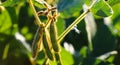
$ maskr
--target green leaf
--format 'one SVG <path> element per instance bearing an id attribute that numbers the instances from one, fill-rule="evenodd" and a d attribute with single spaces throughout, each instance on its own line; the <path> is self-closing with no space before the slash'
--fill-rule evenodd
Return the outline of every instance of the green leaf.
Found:
<path id="1" fill-rule="evenodd" d="M 82 0 L 59 0 L 58 3 L 58 8 L 57 6 L 59 13 L 60 11 L 62 16 L 63 14 L 63 17 L 67 18 L 71 17 L 77 13 L 80 12 L 80 11 L 82 8 L 83 3 Z"/>
<path id="2" fill-rule="evenodd" d="M 65 21 L 60 17 L 58 17 L 58 19 L 56 23 L 58 32 L 58 36 L 59 35 L 64 31 L 65 27 Z"/>
<path id="3" fill-rule="evenodd" d="M 18 42 L 18 40 L 16 40 L 14 36 L 7 35 L 6 37 L 9 37 L 5 39 L 5 42 L 1 43 L 0 44 L 0 65 L 10 65 L 8 64 L 17 65 L 26 65 L 31 64 L 30 62 L 30 58 L 29 60 L 27 53 L 28 55 L 29 51 L 28 52 L 24 46 L 23 46 L 21 42 Z M 8 44 L 9 46 L 8 51 L 6 48 Z M 2 56 L 7 56 L 5 57 Z M 2 57 L 3 57 L 3 59 L 1 58 Z M 6 41 L 7 39 L 7 43 Z"/>
<path id="4" fill-rule="evenodd" d="M 60 53 L 63 65 L 72 65 L 74 62 L 72 55 L 73 54 L 71 54 L 65 50 L 65 49 L 61 47 L 61 52 Z"/>
<path id="5" fill-rule="evenodd" d="M 116 55 L 111 55 L 108 59 L 107 57 L 107 61 L 112 62 L 114 62 L 115 56 Z"/>
<path id="6" fill-rule="evenodd" d="M 3 55 L 2 59 L 5 60 L 7 57 L 8 52 L 9 48 L 10 45 L 8 44 L 7 43 L 4 49 Z"/>
<path id="7" fill-rule="evenodd" d="M 30 5 L 23 5 L 20 10 L 17 24 L 18 24 L 20 33 L 24 36 L 25 36 L 26 40 L 32 40 L 34 35 L 32 34 L 36 34 L 35 33 L 37 29 L 37 25 L 35 28 L 35 24 L 34 20 L 35 20 L 33 16 L 32 12 L 29 6 Z"/>
<path id="8" fill-rule="evenodd" d="M 10 29 L 12 26 L 12 21 L 8 11 L 6 9 L 4 10 L 0 13 L 0 33 L 9 34 L 10 34 Z"/>
<path id="9" fill-rule="evenodd" d="M 84 58 L 88 57 L 87 56 L 87 54 L 88 48 L 86 46 L 83 46 L 80 51 L 80 55 Z"/>
<path id="10" fill-rule="evenodd" d="M 85 58 L 84 61 L 80 64 L 83 65 L 114 65 L 114 64 L 109 62 L 100 60 L 96 58 L 90 57 Z"/>
<path id="11" fill-rule="evenodd" d="M 83 1 L 86 5 L 91 6 L 89 5 L 93 2 L 90 0 L 83 0 Z"/>
<path id="12" fill-rule="evenodd" d="M 113 14 L 112 8 L 104 1 L 102 0 L 97 0 L 97 1 L 93 6 L 91 9 L 91 12 L 95 15 L 102 17 L 107 17 Z"/>
<path id="13" fill-rule="evenodd" d="M 120 0 L 108 0 L 107 3 L 111 6 L 113 6 L 120 3 Z"/>
<path id="14" fill-rule="evenodd" d="M 7 7 L 13 6 L 17 4 L 21 1 L 27 1 L 25 0 L 7 0 L 1 4 L 0 5 Z"/>
<path id="15" fill-rule="evenodd" d="M 113 25 L 115 29 L 113 29 L 113 31 L 116 30 L 116 32 L 113 32 L 117 35 L 120 36 L 120 11 L 118 10 L 120 10 L 119 6 L 120 8 L 120 3 L 118 4 L 117 4 L 114 6 L 113 7 L 114 14 L 113 15 L 111 18 L 112 19 L 111 22 Z"/>
<path id="16" fill-rule="evenodd" d="M 0 33 L 8 34 L 13 35 L 18 31 L 17 22 L 17 17 L 15 8 L 10 7 L 8 8 L 5 9 L 5 7 L 3 11 L 1 11 L 0 16 Z"/>
<path id="17" fill-rule="evenodd" d="M 103 20 L 99 20 L 101 19 L 97 20 L 97 30 L 95 35 L 92 39 L 93 46 L 93 50 L 92 55 L 96 57 L 103 54 L 114 50 L 116 45 L 115 42 L 116 44 L 115 39 L 115 37 L 110 30 L 104 23 Z"/>

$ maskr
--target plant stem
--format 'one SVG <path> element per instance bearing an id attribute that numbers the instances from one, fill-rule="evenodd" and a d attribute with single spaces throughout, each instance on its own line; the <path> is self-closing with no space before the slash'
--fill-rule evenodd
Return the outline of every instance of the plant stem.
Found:
<path id="1" fill-rule="evenodd" d="M 37 14 L 37 13 L 32 2 L 32 0 L 29 0 L 29 4 L 30 6 L 33 11 L 33 13 L 35 17 L 36 21 L 39 26 L 43 25 Z"/>
<path id="2" fill-rule="evenodd" d="M 89 11 L 88 9 L 87 11 L 86 11 L 77 18 L 65 31 L 59 36 L 57 40 L 58 40 L 59 43 L 71 30 L 72 28 L 73 30 L 73 27 L 79 23 L 86 15 Z"/>
<path id="3" fill-rule="evenodd" d="M 90 6 L 87 11 L 83 12 L 72 24 L 60 35 L 57 40 L 59 42 L 72 30 L 70 29 L 74 29 L 72 28 L 79 23 L 86 15 L 90 10 L 96 3 L 98 0 L 94 0 Z"/>

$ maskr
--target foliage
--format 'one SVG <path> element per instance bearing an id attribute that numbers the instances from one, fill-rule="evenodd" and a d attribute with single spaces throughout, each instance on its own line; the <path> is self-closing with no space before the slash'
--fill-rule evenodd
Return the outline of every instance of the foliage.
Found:
<path id="1" fill-rule="evenodd" d="M 119 65 L 120 63 L 120 43 L 120 10 L 120 0 L 45 0 L 48 4 L 52 6 L 57 5 L 57 9 L 59 13 L 58 16 L 56 24 L 57 27 L 58 37 L 57 41 L 59 41 L 61 51 L 58 51 L 63 65 Z M 47 50 L 44 48 L 39 52 L 37 57 L 35 61 L 32 56 L 32 51 L 33 41 L 34 39 L 35 43 L 39 42 L 39 35 L 35 41 L 34 38 L 35 35 L 37 30 L 40 26 L 36 16 L 33 16 L 36 14 L 31 7 L 29 1 L 31 0 L 1 0 L 0 3 L 0 65 L 41 65 L 45 63 L 46 59 L 46 52 L 43 51 Z M 42 11 L 46 11 L 46 6 L 39 0 L 32 0 L 33 5 L 34 3 L 35 11 L 37 12 Z M 46 21 L 48 20 L 46 16 L 39 16 L 40 21 L 42 21 L 42 23 L 47 23 Z M 54 65 L 59 64 L 60 59 L 56 62 L 50 60 L 50 65 Z M 50 36 L 49 34 L 47 35 L 55 39 L 54 34 L 50 33 Z M 69 47 L 65 47 L 66 41 L 68 46 Z M 52 48 L 52 52 L 57 53 Z M 71 44 L 74 48 L 71 49 Z M 53 15 L 55 12 L 50 13 Z M 48 37 L 43 40 L 47 39 L 46 40 L 50 37 Z M 66 48 L 70 48 L 66 50 L 65 51 Z M 46 35 L 48 34 L 45 31 Z M 45 35 L 44 32 L 43 35 Z"/>

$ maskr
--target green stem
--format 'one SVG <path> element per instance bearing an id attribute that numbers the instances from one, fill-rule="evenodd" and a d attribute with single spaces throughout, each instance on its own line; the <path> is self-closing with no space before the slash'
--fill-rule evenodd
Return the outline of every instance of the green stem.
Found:
<path id="1" fill-rule="evenodd" d="M 42 23 L 38 16 L 36 11 L 32 2 L 32 0 L 29 0 L 29 2 L 30 6 L 33 11 L 33 13 L 35 17 L 37 23 L 40 27 L 42 24 Z"/>
<path id="2" fill-rule="evenodd" d="M 96 3 L 98 0 L 94 0 L 91 5 L 88 9 L 88 10 L 81 14 L 69 27 L 58 37 L 57 41 L 59 42 L 72 30 L 70 29 L 74 29 L 72 28 L 79 23 L 86 15 L 90 10 Z"/>
<path id="3" fill-rule="evenodd" d="M 86 15 L 89 11 L 88 9 L 87 11 L 86 11 L 77 18 L 65 31 L 59 36 L 57 40 L 58 40 L 59 43 L 71 30 L 72 28 L 73 30 L 73 27 L 79 23 Z"/>

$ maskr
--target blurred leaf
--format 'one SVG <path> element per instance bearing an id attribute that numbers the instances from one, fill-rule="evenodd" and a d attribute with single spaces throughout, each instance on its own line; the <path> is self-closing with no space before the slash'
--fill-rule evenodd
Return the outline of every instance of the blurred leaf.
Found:
<path id="1" fill-rule="evenodd" d="M 29 4 L 24 4 L 21 8 L 19 13 L 18 20 L 18 27 L 20 32 L 24 37 L 25 35 L 25 37 L 27 41 L 31 40 L 30 44 L 31 42 L 32 44 L 32 40 L 34 35 L 32 34 L 36 34 L 35 33 L 37 29 L 37 26 L 35 24 L 34 20 L 35 20 L 32 13 L 32 16 L 31 14 L 32 12 L 29 6 Z"/>
<path id="2" fill-rule="evenodd" d="M 9 47 L 11 45 L 7 44 L 4 49 L 2 60 L 5 60 L 7 58 Z"/>
<path id="3" fill-rule="evenodd" d="M 89 5 L 93 2 L 90 0 L 83 0 L 83 1 L 86 5 L 91 6 Z"/>
<path id="4" fill-rule="evenodd" d="M 73 15 L 77 13 L 78 15 L 78 13 L 82 8 L 83 3 L 82 0 L 59 0 L 58 3 L 58 7 L 57 7 L 59 12 L 61 12 L 61 16 L 62 14 L 64 18 L 68 18 L 73 16 Z"/>
<path id="5" fill-rule="evenodd" d="M 61 47 L 61 52 L 60 53 L 63 65 L 71 65 L 75 62 L 74 61 L 71 54 Z"/>
<path id="6" fill-rule="evenodd" d="M 93 54 L 92 52 L 93 56 L 96 56 L 94 57 L 101 55 L 110 51 L 114 50 L 116 45 L 115 42 L 115 36 L 112 35 L 112 33 L 108 27 L 104 24 L 103 20 L 100 20 L 100 19 L 96 21 L 97 23 L 97 31 L 94 37 L 93 39 L 92 37 L 93 49 Z"/>
<path id="7" fill-rule="evenodd" d="M 115 4 L 117 5 L 113 6 L 113 9 L 114 13 L 112 17 L 111 16 L 112 22 L 112 23 L 116 31 L 113 31 L 117 34 L 116 35 L 120 36 L 120 10 L 119 12 L 120 8 L 117 7 L 120 7 L 120 4 Z"/>
<path id="8" fill-rule="evenodd" d="M 6 8 L 9 13 L 10 19 L 11 17 L 12 24 L 17 24 L 17 16 L 18 18 L 16 11 L 17 10 L 13 7 L 6 7 Z"/>
<path id="9" fill-rule="evenodd" d="M 6 46 L 9 41 L 10 43 L 10 39 L 12 36 L 1 33 L 0 34 L 0 60 L 5 59 L 7 58 L 3 58 L 4 55 L 2 55 L 9 52 L 5 51 L 7 52 L 4 51 Z M 7 55 L 4 56 L 8 57 L 7 56 Z M 6 42 L 6 40 L 7 40 L 7 41 Z M 8 45 L 9 45 L 9 44 L 8 43 Z M 8 51 L 9 51 L 9 50 L 8 49 Z"/>
<path id="10" fill-rule="evenodd" d="M 75 51 L 73 55 L 74 63 L 73 65 L 81 65 L 78 63 L 82 63 L 85 57 L 86 58 L 88 54 L 88 47 L 86 46 L 81 46 L 83 47 L 79 50 L 81 51 Z"/>
<path id="11" fill-rule="evenodd" d="M 94 4 L 96 5 L 92 5 L 94 6 L 91 8 L 92 13 L 95 13 L 93 14 L 101 17 L 107 17 L 113 14 L 113 12 L 110 6 L 103 0 L 96 0 L 98 1 Z"/>
<path id="12" fill-rule="evenodd" d="M 59 35 L 64 31 L 65 27 L 65 21 L 60 17 L 58 17 L 58 19 L 56 23 L 57 28 L 58 32 L 58 36 Z"/>
<path id="13" fill-rule="evenodd" d="M 7 57 L 1 60 L 1 57 L 0 60 L 0 65 L 10 65 L 8 64 L 17 65 L 31 65 L 30 61 L 27 54 L 29 53 L 26 49 L 22 44 L 23 43 L 18 42 L 18 40 L 16 40 L 14 36 L 10 36 L 10 38 L 5 40 L 7 40 L 6 44 L 5 41 L 2 45 L 0 42 L 0 46 L 2 49 L 0 49 L 1 50 L 3 49 L 4 50 L 3 52 L 2 50 L 2 55 L 0 56 L 4 56 L 3 54 L 7 55 L 6 56 Z M 8 52 L 5 51 L 7 50 L 5 50 L 7 46 L 5 45 L 9 45 L 9 47 Z M 5 52 L 8 54 L 3 53 L 4 52 Z M 0 52 L 1 54 L 1 51 Z M 11 61 L 11 59 L 12 59 L 12 60 Z"/>
<path id="14" fill-rule="evenodd" d="M 15 8 L 10 8 L 12 7 L 8 8 L 7 8 L 2 11 L 1 10 L 0 17 L 0 33 L 9 34 L 13 35 L 18 31 L 17 22 L 17 17 Z"/>
<path id="15" fill-rule="evenodd" d="M 100 60 L 95 58 L 89 57 L 88 57 L 84 59 L 83 63 L 79 64 L 82 65 L 115 65 L 109 62 Z"/>
<path id="16" fill-rule="evenodd" d="M 113 6 L 119 3 L 120 3 L 120 0 L 108 0 L 107 3 L 111 6 Z"/>
<path id="17" fill-rule="evenodd" d="M 1 4 L 0 5 L 7 7 L 13 6 L 17 4 L 22 1 L 27 1 L 25 0 L 7 0 Z"/>
<path id="18" fill-rule="evenodd" d="M 114 61 L 115 57 L 115 55 L 110 56 L 107 60 L 107 61 L 112 62 Z"/>
<path id="19" fill-rule="evenodd" d="M 24 46 L 23 47 L 22 43 L 14 38 L 14 34 L 18 31 L 18 19 L 17 19 L 18 17 L 16 13 L 16 8 L 14 7 L 8 7 L 4 8 L 1 12 L 0 10 L 0 49 L 1 47 L 0 52 L 0 65 L 6 65 L 10 64 L 14 65 L 18 64 L 16 65 L 25 65 L 23 64 L 27 65 L 30 65 L 30 62 L 27 54 L 28 52 Z M 8 53 L 7 51 L 3 51 L 7 48 L 5 48 L 8 43 L 9 45 Z M 1 57 L 3 56 L 3 61 Z M 23 59 L 25 60 L 20 60 Z M 27 62 L 24 62 L 25 61 Z"/>
<path id="20" fill-rule="evenodd" d="M 51 61 L 50 60 L 50 65 L 57 65 L 57 62 Z"/>
<path id="21" fill-rule="evenodd" d="M 88 48 L 85 46 L 83 47 L 82 47 L 80 51 L 80 55 L 84 58 L 88 57 L 87 56 L 87 52 Z"/>
<path id="22" fill-rule="evenodd" d="M 12 21 L 8 11 L 7 10 L 6 8 L 5 10 L 3 10 L 0 14 L 0 33 L 11 34 L 10 31 L 11 33 L 10 29 L 11 30 L 10 28 L 12 27 Z"/>

